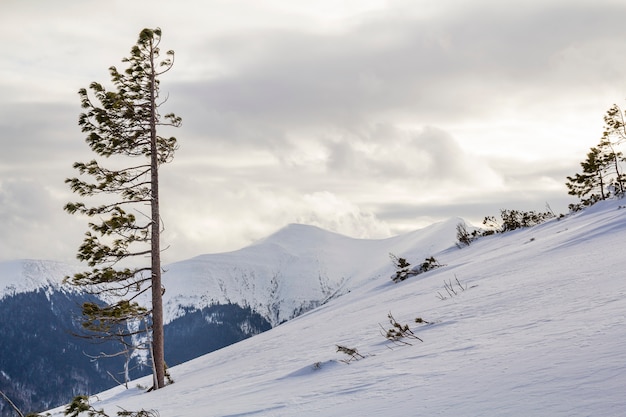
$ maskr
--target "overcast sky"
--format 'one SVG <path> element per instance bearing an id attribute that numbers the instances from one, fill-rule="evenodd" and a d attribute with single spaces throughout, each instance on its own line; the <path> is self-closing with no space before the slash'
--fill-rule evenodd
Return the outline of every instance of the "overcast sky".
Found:
<path id="1" fill-rule="evenodd" d="M 601 137 L 604 113 L 614 103 L 626 106 L 626 2 L 619 0 L 560 1 L 406 0 L 206 0 L 188 1 L 2 0 L 0 7 L 0 259 L 37 258 L 73 261 L 87 223 L 62 211 L 65 202 L 76 200 L 63 181 L 73 175 L 72 163 L 94 158 L 77 125 L 80 108 L 77 90 L 95 81 L 110 86 L 108 66 L 121 67 L 142 28 L 163 28 L 162 48 L 176 51 L 175 67 L 161 78 L 162 94 L 170 96 L 163 110 L 183 117 L 183 127 L 163 134 L 176 136 L 181 146 L 172 163 L 161 168 L 161 206 L 165 227 L 165 262 L 241 248 L 292 222 L 311 224 L 355 237 L 385 237 L 420 228 L 438 220 L 459 216 L 478 225 L 485 216 L 499 214 L 499 209 L 544 210 L 547 202 L 555 212 L 567 212 L 568 197 L 564 178 L 579 171 L 579 163 Z"/>

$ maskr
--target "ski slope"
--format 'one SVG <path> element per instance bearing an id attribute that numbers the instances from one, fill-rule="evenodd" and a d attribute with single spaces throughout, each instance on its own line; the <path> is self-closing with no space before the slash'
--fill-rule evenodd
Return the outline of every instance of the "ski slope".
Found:
<path id="1" fill-rule="evenodd" d="M 597 204 L 586 211 L 531 228 L 483 238 L 460 250 L 452 244 L 432 254 L 445 266 L 395 284 L 388 277 L 372 272 L 371 279 L 362 279 L 350 291 L 305 314 L 264 333 L 170 369 L 175 383 L 159 391 L 147 393 L 133 384 L 130 389 L 116 388 L 91 398 L 92 405 L 112 416 L 121 410 L 155 410 L 161 417 L 190 416 L 334 416 L 351 417 L 374 416 L 521 416 L 626 416 L 626 211 L 624 199 Z M 404 339 L 411 344 L 391 343 L 380 333 L 389 326 L 387 316 L 390 311 L 400 324 L 407 324 L 423 341 Z M 345 363 L 349 356 L 336 350 L 336 344 L 355 349 L 364 357 Z M 415 246 L 416 257 L 406 254 L 412 265 L 423 261 L 424 255 Z M 434 248 L 442 241 L 454 242 L 453 237 L 433 235 Z M 448 294 L 443 282 L 451 283 L 457 294 Z M 152 382 L 148 377 L 136 382 L 147 387 Z M 63 408 L 50 411 L 53 416 L 63 416 Z M 415 323 L 419 317 L 429 324 Z"/>

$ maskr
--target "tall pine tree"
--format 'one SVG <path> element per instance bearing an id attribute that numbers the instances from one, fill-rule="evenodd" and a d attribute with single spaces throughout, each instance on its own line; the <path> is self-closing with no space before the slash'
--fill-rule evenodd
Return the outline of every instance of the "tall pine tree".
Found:
<path id="1" fill-rule="evenodd" d="M 113 66 L 109 70 L 114 89 L 110 91 L 95 81 L 89 86 L 91 94 L 85 89 L 78 90 L 83 111 L 79 118 L 79 125 L 87 135 L 86 141 L 93 152 L 107 160 L 108 169 L 95 159 L 86 163 L 78 162 L 74 164 L 81 176 L 66 180 L 73 192 L 96 201 L 95 205 L 88 206 L 82 202 L 67 203 L 64 210 L 92 218 L 77 257 L 88 264 L 90 270 L 67 278 L 72 284 L 83 287 L 109 301 L 103 305 L 87 304 L 83 305 L 84 327 L 94 333 L 119 335 L 120 324 L 127 325 L 130 321 L 145 318 L 149 321 L 148 331 L 154 376 L 154 390 L 165 386 L 162 292 L 160 246 L 161 221 L 159 207 L 159 166 L 171 161 L 177 146 L 176 138 L 159 136 L 158 129 L 163 126 L 180 127 L 181 119 L 172 113 L 161 116 L 159 110 L 164 101 L 160 96 L 159 77 L 173 67 L 174 51 L 167 51 L 165 59 L 160 59 L 161 29 L 143 29 L 128 58 L 121 60 L 129 66 L 121 73 Z M 146 308 L 140 304 L 138 296 L 151 290 L 151 305 Z M 149 257 L 150 265 L 144 260 Z"/>
<path id="2" fill-rule="evenodd" d="M 573 176 L 568 176 L 566 184 L 570 194 L 578 197 L 582 200 L 579 205 L 573 204 L 569 207 L 573 209 L 591 205 L 600 200 L 604 200 L 614 195 L 624 195 L 626 188 L 626 177 L 622 166 L 626 161 L 622 152 L 617 151 L 617 147 L 626 140 L 626 128 L 624 114 L 617 105 L 613 105 L 604 116 L 605 125 L 602 137 L 598 145 L 590 149 L 585 161 L 581 162 L 582 173 L 578 173 Z"/>

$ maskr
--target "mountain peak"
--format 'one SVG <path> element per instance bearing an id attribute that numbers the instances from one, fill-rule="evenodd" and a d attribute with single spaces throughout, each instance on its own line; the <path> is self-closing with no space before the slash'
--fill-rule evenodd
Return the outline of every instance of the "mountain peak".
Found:
<path id="1" fill-rule="evenodd" d="M 326 230 L 317 226 L 296 223 L 292 223 L 283 227 L 266 237 L 254 243 L 253 246 L 268 244 L 277 244 L 284 247 L 290 247 L 294 248 L 302 245 L 311 246 L 318 246 L 331 239 L 354 239 L 347 236 L 334 232 Z"/>

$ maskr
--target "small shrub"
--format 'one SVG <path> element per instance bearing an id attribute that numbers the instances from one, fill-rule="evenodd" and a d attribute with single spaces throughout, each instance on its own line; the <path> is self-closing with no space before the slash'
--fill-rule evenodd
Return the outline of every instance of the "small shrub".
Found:
<path id="1" fill-rule="evenodd" d="M 159 417 L 159 413 L 155 410 L 150 410 L 148 411 L 143 409 L 139 411 L 128 411 L 126 410 L 118 411 L 117 414 L 120 417 L 124 416 L 125 417 Z"/>
<path id="2" fill-rule="evenodd" d="M 466 225 L 463 223 L 458 223 L 456 227 L 457 247 L 470 246 L 475 237 L 468 231 Z"/>
<path id="3" fill-rule="evenodd" d="M 70 417 L 77 417 L 83 412 L 89 412 L 89 417 L 100 415 L 104 415 L 103 410 L 96 410 L 90 405 L 89 401 L 88 396 L 84 395 L 81 395 L 74 397 L 71 403 L 67 405 L 64 414 Z"/>
<path id="4" fill-rule="evenodd" d="M 405 258 L 398 257 L 392 253 L 390 253 L 389 256 L 396 269 L 396 275 L 392 279 L 394 282 L 403 281 L 409 276 L 410 272 L 410 268 L 411 264 L 407 262 Z"/>
<path id="5" fill-rule="evenodd" d="M 439 263 L 435 258 L 431 256 L 431 257 L 425 259 L 423 263 L 420 266 L 418 273 L 423 273 L 440 267 L 445 265 Z"/>
<path id="6" fill-rule="evenodd" d="M 403 281 L 409 277 L 420 274 L 445 265 L 439 263 L 433 256 L 426 258 L 423 263 L 416 268 L 410 268 L 410 264 L 404 258 L 400 258 L 393 254 L 390 254 L 390 258 L 391 258 L 396 268 L 396 274 L 390 278 L 395 282 Z"/>
<path id="7" fill-rule="evenodd" d="M 482 236 L 487 236 L 493 234 L 494 232 L 493 230 L 489 230 L 475 229 L 471 233 L 467 230 L 467 226 L 463 223 L 458 223 L 456 228 L 457 232 L 456 236 L 457 238 L 456 247 L 461 248 L 469 245 L 475 240 Z M 496 220 L 492 217 L 490 219 Z M 487 218 L 484 219 L 487 221 Z"/>
<path id="8" fill-rule="evenodd" d="M 502 221 L 501 223 L 496 220 L 494 216 L 486 216 L 482 223 L 493 231 L 490 233 L 503 233 L 517 229 L 531 227 L 542 223 L 552 218 L 556 217 L 554 213 L 549 210 L 545 212 L 527 211 L 527 212 L 516 210 L 501 209 L 500 214 Z"/>
<path id="9" fill-rule="evenodd" d="M 442 295 L 441 292 L 437 292 L 437 297 L 442 300 L 445 300 L 452 297 L 457 296 L 461 292 L 467 291 L 467 285 L 463 285 L 459 280 L 455 274 L 455 281 L 454 285 L 451 279 L 447 283 L 444 279 L 444 288 L 448 296 Z"/>
<path id="10" fill-rule="evenodd" d="M 398 323 L 391 313 L 390 311 L 387 316 L 392 327 L 386 330 L 381 324 L 382 331 L 383 329 L 382 335 L 388 340 L 393 342 L 397 344 L 412 345 L 412 344 L 404 339 L 410 339 L 417 340 L 423 343 L 423 340 L 414 334 L 414 332 L 409 328 L 408 324 L 402 325 Z M 420 318 L 415 320 L 418 323 L 428 323 Z"/>
<path id="11" fill-rule="evenodd" d="M 74 417 L 78 417 L 81 413 L 86 412 L 88 417 L 109 417 L 109 415 L 105 413 L 103 409 L 97 410 L 90 404 L 88 396 L 84 395 L 75 396 L 70 404 L 68 404 L 64 412 L 65 416 Z M 159 415 L 158 411 L 154 410 L 127 411 L 123 409 L 115 414 L 119 417 L 158 417 Z"/>
<path id="12" fill-rule="evenodd" d="M 344 346 L 340 345 L 336 345 L 337 351 L 337 352 L 341 352 L 349 356 L 349 359 L 343 360 L 342 361 L 342 362 L 347 363 L 349 363 L 354 360 L 358 360 L 364 358 L 364 356 L 359 353 L 358 352 L 356 348 L 351 348 Z"/>

